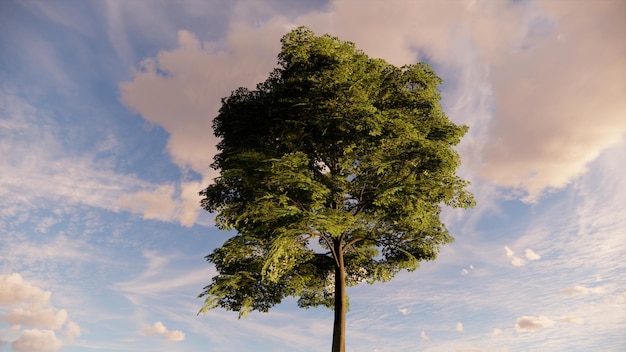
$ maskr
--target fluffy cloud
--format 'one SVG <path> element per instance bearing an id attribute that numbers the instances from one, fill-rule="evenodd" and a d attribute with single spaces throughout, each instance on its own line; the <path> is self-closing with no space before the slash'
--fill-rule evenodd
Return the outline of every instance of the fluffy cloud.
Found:
<path id="1" fill-rule="evenodd" d="M 60 329 L 66 321 L 68 316 L 67 311 L 63 309 L 57 311 L 52 308 L 26 307 L 28 308 L 16 308 L 1 319 L 13 325 L 24 325 L 32 327 L 43 327 L 55 330 Z"/>
<path id="2" fill-rule="evenodd" d="M 514 251 L 507 246 L 505 246 L 504 249 L 507 256 L 510 260 L 512 265 L 517 267 L 523 266 L 527 263 L 523 258 L 516 255 Z M 526 260 L 533 261 L 538 260 L 542 257 L 531 249 L 527 248 L 525 251 L 525 256 Z"/>
<path id="3" fill-rule="evenodd" d="M 605 294 L 605 289 L 602 287 L 589 288 L 584 286 L 575 286 L 573 287 L 569 287 L 564 289 L 560 291 L 561 294 L 569 296 L 576 295 L 600 294 Z"/>
<path id="4" fill-rule="evenodd" d="M 65 309 L 58 310 L 49 305 L 51 293 L 24 281 L 20 274 L 15 273 L 10 275 L 0 275 L 0 308 L 4 306 L 12 309 L 1 317 L 0 320 L 8 323 L 18 330 L 22 326 L 46 329 L 30 329 L 23 330 L 19 338 L 12 343 L 14 351 L 43 351 L 58 350 L 61 346 L 61 341 L 57 339 L 54 331 L 59 330 L 65 325 L 65 334 L 70 340 L 80 335 L 80 327 L 74 322 L 67 322 L 68 314 Z"/>
<path id="5" fill-rule="evenodd" d="M 10 275 L 0 275 L 0 305 L 9 306 L 18 306 L 0 319 L 14 326 L 23 325 L 34 327 L 40 327 L 55 330 L 59 329 L 67 321 L 67 311 L 63 310 L 56 310 L 49 306 L 51 293 L 43 290 L 24 281 L 20 274 L 15 273 Z"/>
<path id="6" fill-rule="evenodd" d="M 29 329 L 31 330 L 23 330 L 19 338 L 12 343 L 12 349 L 18 352 L 46 352 L 59 350 L 63 344 L 57 338 L 54 332 L 55 331 L 47 330 Z"/>
<path id="7" fill-rule="evenodd" d="M 421 339 L 424 340 L 429 340 L 430 337 L 427 335 L 425 331 L 422 331 L 420 335 Z"/>
<path id="8" fill-rule="evenodd" d="M 143 332 L 146 335 L 155 335 L 153 334 L 164 336 L 167 340 L 177 342 L 185 340 L 185 333 L 179 330 L 170 330 L 164 326 L 162 322 L 158 321 L 152 326 L 144 329 Z"/>
<path id="9" fill-rule="evenodd" d="M 408 315 L 410 311 L 408 310 L 410 309 L 404 308 L 402 309 L 398 309 L 398 313 L 399 312 L 403 315 Z"/>
<path id="10" fill-rule="evenodd" d="M 493 336 L 497 336 L 501 334 L 502 334 L 502 330 L 498 328 L 494 328 L 492 332 L 492 333 Z"/>
<path id="11" fill-rule="evenodd" d="M 535 331 L 544 328 L 548 328 L 554 326 L 554 321 L 545 316 L 524 316 L 517 319 L 515 326 L 516 330 L 520 332 Z"/>
<path id="12" fill-rule="evenodd" d="M 515 255 L 515 252 L 512 250 L 507 246 L 505 246 L 504 249 L 508 258 L 511 260 L 512 265 L 517 267 L 525 265 L 525 261 L 521 258 Z"/>
<path id="13" fill-rule="evenodd" d="M 460 322 L 459 321 L 456 325 L 456 331 L 463 333 L 464 331 L 464 327 L 462 323 Z"/>
<path id="14" fill-rule="evenodd" d="M 532 261 L 541 259 L 541 256 L 528 247 L 525 251 L 525 255 L 526 259 Z"/>
<path id="15" fill-rule="evenodd" d="M 134 72 L 133 80 L 120 84 L 121 98 L 122 102 L 153 124 L 161 126 L 170 133 L 167 149 L 175 163 L 184 169 L 189 168 L 207 177 L 211 175 L 210 165 L 216 149 L 217 139 L 212 136 L 211 119 L 216 115 L 220 105 L 220 99 L 239 86 L 253 87 L 256 83 L 263 80 L 273 67 L 281 35 L 288 31 L 284 23 L 269 23 L 256 30 L 233 22 L 228 39 L 223 43 L 202 42 L 192 33 L 182 30 L 178 34 L 179 47 L 170 51 L 160 51 L 156 57 L 144 60 Z"/>
<path id="16" fill-rule="evenodd" d="M 20 274 L 15 273 L 8 275 L 0 275 L 0 305 L 7 306 L 11 306 L 27 302 L 40 306 L 48 304 L 50 299 L 51 293 L 48 291 L 44 291 L 40 288 L 32 285 L 25 282 Z"/>
<path id="17" fill-rule="evenodd" d="M 119 205 L 135 213 L 143 214 L 143 219 L 152 219 L 168 221 L 173 219 L 178 204 L 173 198 L 175 190 L 174 185 L 162 185 L 153 190 L 147 191 L 141 191 L 123 196 L 119 201 Z"/>

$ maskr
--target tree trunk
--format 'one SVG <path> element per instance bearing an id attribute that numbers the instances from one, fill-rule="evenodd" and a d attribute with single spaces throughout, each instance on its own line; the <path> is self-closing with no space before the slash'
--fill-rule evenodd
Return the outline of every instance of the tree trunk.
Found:
<path id="1" fill-rule="evenodd" d="M 334 247 L 336 257 L 335 270 L 335 291 L 334 314 L 333 337 L 332 352 L 345 352 L 346 320 L 346 295 L 345 272 L 344 260 L 342 251 L 341 240 L 335 240 Z"/>

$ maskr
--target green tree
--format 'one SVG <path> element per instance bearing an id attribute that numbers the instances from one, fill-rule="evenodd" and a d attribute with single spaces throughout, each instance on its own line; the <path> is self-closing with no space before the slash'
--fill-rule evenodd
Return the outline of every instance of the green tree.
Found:
<path id="1" fill-rule="evenodd" d="M 438 85 L 442 82 L 427 64 L 421 63 L 398 68 L 380 59 L 370 58 L 353 44 L 328 35 L 318 36 L 304 26 L 284 35 L 277 68 L 254 90 L 239 88 L 222 101 L 222 107 L 213 122 L 214 134 L 221 139 L 213 165 L 221 174 L 201 193 L 203 209 L 217 213 L 216 222 L 220 229 L 236 229 L 237 233 L 205 258 L 215 266 L 218 273 L 200 295 L 206 299 L 202 312 L 218 307 L 239 312 L 240 318 L 252 310 L 265 312 L 288 296 L 299 297 L 298 305 L 305 308 L 323 305 L 335 309 L 332 351 L 345 351 L 346 287 L 365 282 L 388 281 L 401 270 L 415 271 L 421 261 L 435 259 L 440 246 L 454 240 L 440 220 L 441 205 L 466 208 L 474 205 L 473 195 L 464 189 L 469 184 L 455 174 L 461 160 L 453 148 L 468 129 L 450 122 L 442 110 Z"/>

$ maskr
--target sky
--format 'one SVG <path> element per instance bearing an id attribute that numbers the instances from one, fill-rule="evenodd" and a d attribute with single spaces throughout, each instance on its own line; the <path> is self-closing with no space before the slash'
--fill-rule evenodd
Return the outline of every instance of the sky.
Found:
<path id="1" fill-rule="evenodd" d="M 400 66 L 426 60 L 443 79 L 442 104 L 451 121 L 471 127 L 458 148 L 463 162 L 458 174 L 471 181 L 478 206 L 470 210 L 445 209 L 442 216 L 456 242 L 443 247 L 438 259 L 388 282 L 349 288 L 350 310 L 347 315 L 347 351 L 626 351 L 626 35 L 626 2 L 621 0 L 497 0 L 283 1 L 279 0 L 83 1 L 4 0 L 0 2 L 0 351 L 329 351 L 331 344 L 333 312 L 324 308 L 303 310 L 290 298 L 267 313 L 252 312 L 246 319 L 220 309 L 197 315 L 203 303 L 197 296 L 216 272 L 203 258 L 235 233 L 216 229 L 212 215 L 200 209 L 198 192 L 219 173 L 210 168 L 217 141 L 210 127 L 223 98 L 240 86 L 252 88 L 276 66 L 281 36 L 300 25 L 353 42 L 367 54 Z"/>

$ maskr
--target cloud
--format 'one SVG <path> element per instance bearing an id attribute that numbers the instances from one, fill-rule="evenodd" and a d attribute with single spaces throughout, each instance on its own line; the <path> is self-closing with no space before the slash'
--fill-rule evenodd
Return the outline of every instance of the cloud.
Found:
<path id="1" fill-rule="evenodd" d="M 504 247 L 507 256 L 511 261 L 512 265 L 517 267 L 525 265 L 525 261 L 521 258 L 515 255 L 515 252 L 512 250 L 507 246 Z"/>
<path id="2" fill-rule="evenodd" d="M 564 316 L 566 317 L 559 318 L 559 320 L 567 323 L 582 324 L 584 323 L 584 319 L 580 317 L 576 316 Z"/>
<path id="3" fill-rule="evenodd" d="M 67 319 L 67 311 L 62 309 L 57 311 L 49 306 L 51 293 L 40 288 L 25 282 L 20 274 L 14 273 L 10 275 L 0 275 L 0 305 L 9 307 L 16 306 L 13 310 L 1 317 L 1 320 L 15 326 L 23 325 L 31 327 L 44 327 L 54 330 L 58 329 L 64 324 Z"/>
<path id="4" fill-rule="evenodd" d="M 48 330 L 31 329 L 29 330 L 23 330 L 20 336 L 11 345 L 12 349 L 18 352 L 46 352 L 59 350 L 63 344 L 57 338 L 54 331 Z"/>
<path id="5" fill-rule="evenodd" d="M 58 311 L 52 308 L 31 307 L 33 306 L 25 308 L 17 308 L 1 318 L 3 320 L 13 325 L 24 325 L 32 327 L 45 327 L 54 330 L 58 330 L 66 322 L 68 315 L 66 310 L 62 309 Z"/>
<path id="6" fill-rule="evenodd" d="M 193 33 L 184 30 L 178 31 L 178 47 L 170 51 L 162 50 L 154 57 L 146 59 L 134 70 L 132 81 L 120 83 L 121 101 L 132 110 L 140 114 L 146 120 L 165 129 L 170 135 L 167 146 L 167 150 L 173 161 L 183 169 L 190 169 L 204 176 L 207 183 L 215 174 L 209 167 L 216 152 L 217 139 L 212 134 L 211 121 L 217 114 L 221 99 L 240 86 L 254 87 L 256 83 L 263 81 L 276 63 L 275 56 L 278 51 L 280 37 L 287 31 L 286 23 L 278 19 L 258 28 L 251 28 L 241 23 L 232 22 L 228 38 L 223 42 L 201 42 Z"/>
<path id="7" fill-rule="evenodd" d="M 185 333 L 179 330 L 169 330 L 158 320 L 152 327 L 146 328 L 142 331 L 146 335 L 155 335 L 153 334 L 164 336 L 168 341 L 179 342 L 185 340 Z"/>
<path id="8" fill-rule="evenodd" d="M 569 287 L 564 289 L 560 291 L 561 294 L 569 296 L 576 295 L 600 294 L 604 294 L 606 292 L 605 288 L 601 287 L 590 288 L 582 286 L 576 286 L 572 287 Z"/>
<path id="9" fill-rule="evenodd" d="M 617 143 L 626 133 L 626 67 L 624 61 L 626 49 L 624 13 L 626 9 L 624 1 L 583 2 L 567 3 L 556 1 L 542 1 L 530 25 L 526 37 L 519 50 L 512 50 L 492 66 L 493 87 L 496 92 L 497 120 L 491 125 L 485 150 L 485 166 L 483 175 L 504 186 L 525 188 L 531 201 L 546 187 L 562 188 L 575 177 L 585 172 L 587 163 L 595 159 L 601 151 Z M 533 33 L 532 25 L 540 27 Z"/>
<path id="10" fill-rule="evenodd" d="M 47 329 L 27 329 L 22 331 L 20 337 L 12 343 L 14 351 L 43 351 L 58 350 L 61 346 L 61 342 L 57 339 L 54 331 L 59 330 L 65 325 L 65 335 L 71 340 L 80 335 L 80 327 L 76 323 L 71 321 L 66 324 L 69 315 L 65 309 L 58 310 L 50 305 L 51 291 L 45 291 L 38 287 L 24 281 L 21 275 L 17 273 L 7 275 L 0 275 L 0 312 L 5 307 L 15 307 L 0 317 L 0 320 L 8 323 L 18 330 L 23 326 Z"/>
<path id="11" fill-rule="evenodd" d="M 462 323 L 460 322 L 459 321 L 456 325 L 456 331 L 462 333 L 464 332 L 464 327 Z"/>
<path id="12" fill-rule="evenodd" d="M 466 269 L 462 269 L 461 272 L 462 275 L 467 275 L 468 274 L 468 270 Z"/>
<path id="13" fill-rule="evenodd" d="M 66 337 L 71 341 L 80 336 L 81 336 L 82 332 L 82 331 L 79 325 L 72 321 L 69 321 L 66 326 L 65 333 L 65 337 Z"/>
<path id="14" fill-rule="evenodd" d="M 502 334 L 503 331 L 502 330 L 498 328 L 494 328 L 491 334 L 494 336 L 498 336 L 498 335 Z"/>
<path id="15" fill-rule="evenodd" d="M 408 315 L 410 311 L 408 310 L 410 309 L 404 308 L 402 309 L 398 309 L 398 310 L 401 314 L 406 316 L 407 315 Z"/>
<path id="16" fill-rule="evenodd" d="M 425 331 L 422 331 L 420 335 L 421 339 L 424 340 L 429 340 L 430 337 L 427 335 Z"/>
<path id="17" fill-rule="evenodd" d="M 522 332 L 533 331 L 554 326 L 554 321 L 545 316 L 524 316 L 517 319 L 515 326 L 516 331 Z"/>
<path id="18" fill-rule="evenodd" d="M 541 256 L 539 255 L 531 249 L 529 248 L 528 247 L 525 251 L 525 256 L 527 260 L 532 261 L 541 259 Z"/>
<path id="19" fill-rule="evenodd" d="M 21 275 L 17 273 L 15 273 L 8 275 L 4 274 L 0 276 L 0 305 L 7 306 L 12 306 L 24 303 L 25 302 L 38 306 L 47 305 L 50 300 L 51 292 L 45 291 L 40 288 L 27 283 L 23 279 Z"/>
<path id="20" fill-rule="evenodd" d="M 141 191 L 122 196 L 119 201 L 118 204 L 134 213 L 138 213 L 142 214 L 144 219 L 154 219 L 168 221 L 173 219 L 178 204 L 173 198 L 175 190 L 174 186 L 170 184 L 162 185 L 153 190 Z"/>

